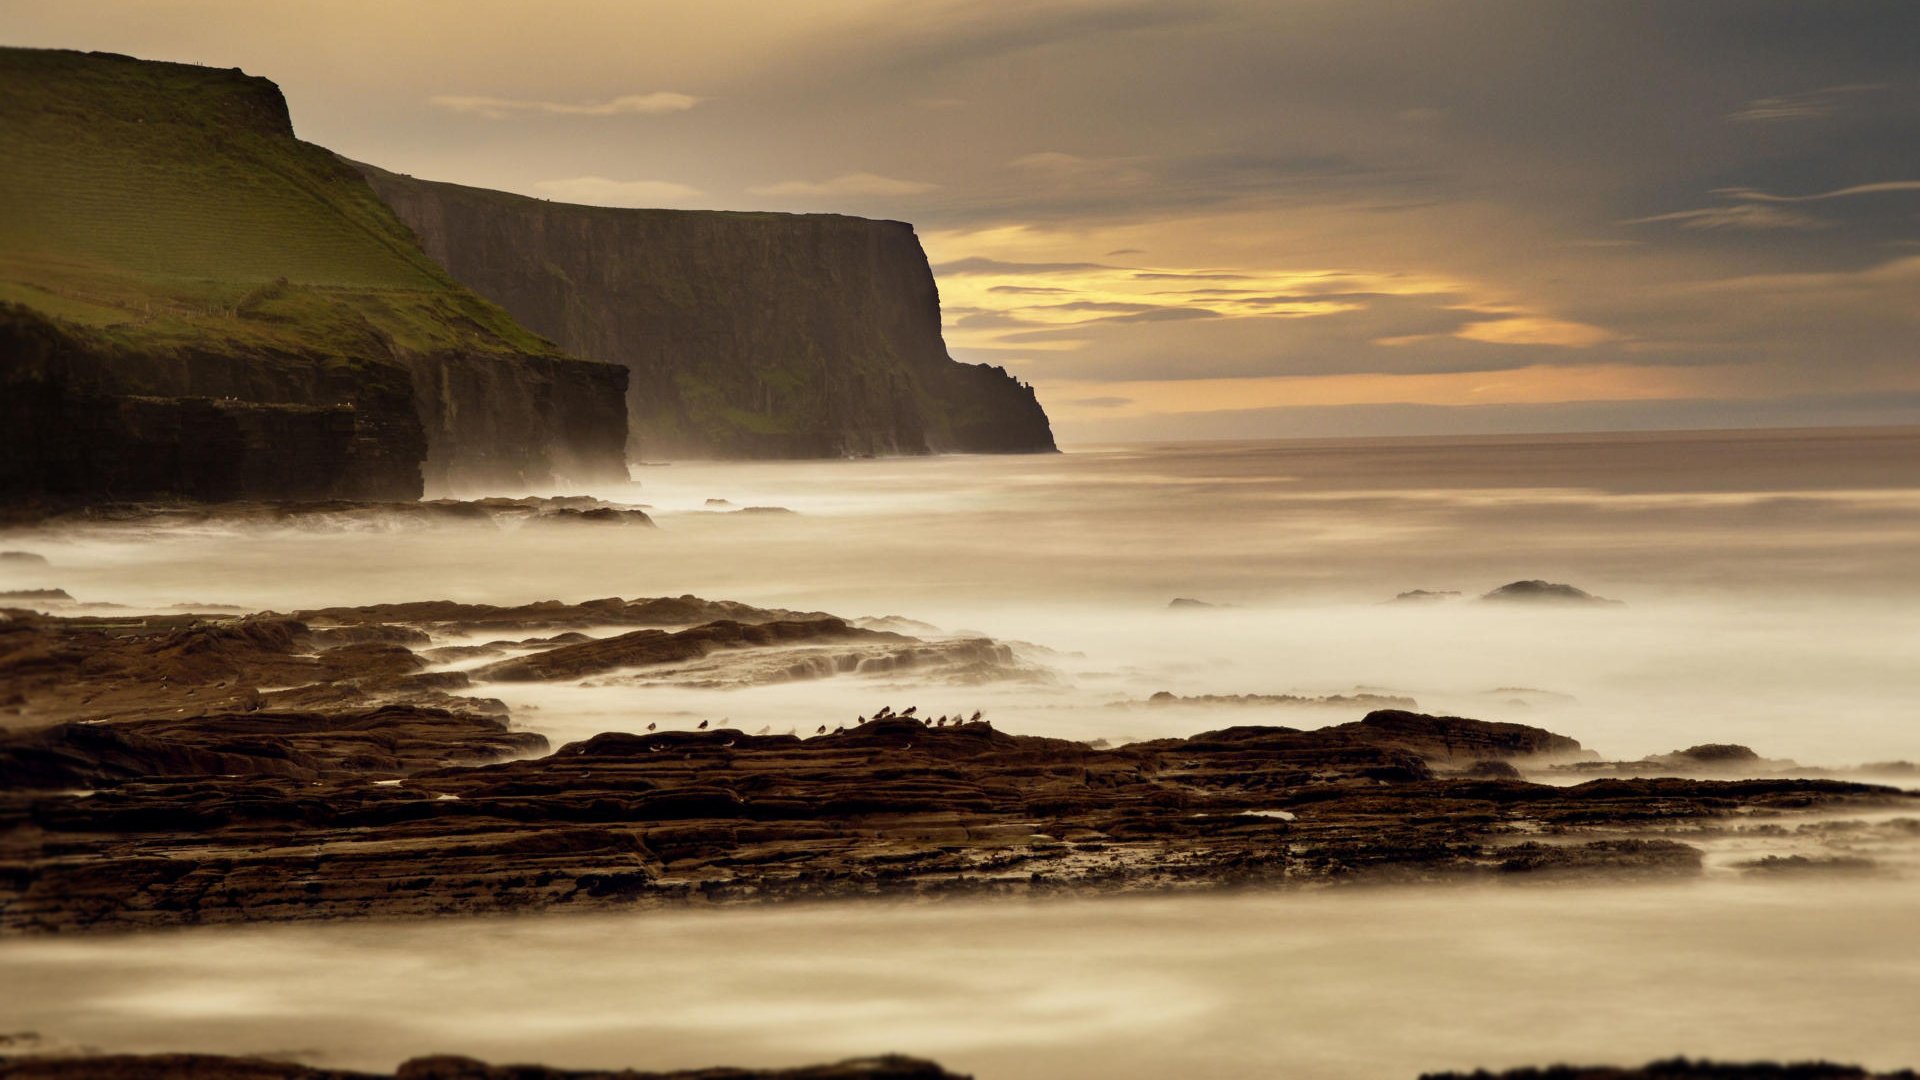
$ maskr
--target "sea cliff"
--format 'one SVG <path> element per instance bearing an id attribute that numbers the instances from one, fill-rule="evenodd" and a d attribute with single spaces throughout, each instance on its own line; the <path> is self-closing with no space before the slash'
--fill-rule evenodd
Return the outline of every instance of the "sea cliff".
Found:
<path id="1" fill-rule="evenodd" d="M 445 274 L 352 169 L 326 150 L 297 140 L 279 87 L 242 72 L 93 53 L 0 48 L 0 189 L 9 210 L 0 223 L 0 500 L 63 503 L 125 498 L 412 498 L 423 493 L 625 478 L 625 369 L 566 354 Z"/>
<path id="2" fill-rule="evenodd" d="M 941 338 L 938 290 L 918 238 L 907 223 L 835 215 L 624 209 L 563 204 L 481 189 L 420 180 L 360 165 L 373 189 L 415 233 L 426 251 L 460 281 L 572 353 L 626 366 L 634 458 L 687 457 L 801 458 L 944 452 L 1043 452 L 1055 449 L 1049 423 L 1031 388 L 997 367 L 955 363 Z"/>

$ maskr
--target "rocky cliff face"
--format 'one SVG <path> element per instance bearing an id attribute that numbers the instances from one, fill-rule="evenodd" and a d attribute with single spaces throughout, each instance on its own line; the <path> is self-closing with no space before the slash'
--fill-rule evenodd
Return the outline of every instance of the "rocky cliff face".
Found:
<path id="1" fill-rule="evenodd" d="M 354 171 L 329 152 L 296 140 L 281 92 L 269 81 L 232 71 L 98 54 L 0 49 L 0 203 L 8 207 L 0 233 L 0 501 L 86 502 L 112 498 L 396 498 L 626 477 L 625 368 L 567 355 L 446 275 Z"/>
<path id="2" fill-rule="evenodd" d="M 411 178 L 360 165 L 373 189 L 416 234 L 427 252 L 462 282 L 569 351 L 628 367 L 633 455 L 637 458 L 696 456 L 776 458 L 943 452 L 1035 452 L 1055 449 L 1048 421 L 1032 390 L 998 367 L 954 363 L 941 339 L 938 294 L 927 260 L 910 225 L 840 216 L 618 209 L 569 205 Z"/>

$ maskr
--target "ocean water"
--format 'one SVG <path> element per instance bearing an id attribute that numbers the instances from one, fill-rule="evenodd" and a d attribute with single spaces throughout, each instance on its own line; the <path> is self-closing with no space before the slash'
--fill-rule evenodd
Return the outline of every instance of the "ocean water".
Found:
<path id="1" fill-rule="evenodd" d="M 231 605 L 245 610 L 440 598 L 498 603 L 691 593 L 850 616 L 896 616 L 1015 643 L 1016 664 L 981 677 L 940 667 L 805 679 L 742 675 L 738 665 L 599 677 L 579 684 L 478 686 L 557 742 L 605 730 L 709 721 L 806 733 L 888 704 L 934 714 L 983 710 L 1002 729 L 1109 741 L 1189 733 L 1233 723 L 1329 724 L 1357 718 L 1364 707 L 1145 706 L 1150 694 L 1406 695 L 1428 710 L 1539 724 L 1619 759 L 1715 741 L 1819 766 L 1920 758 L 1920 429 L 1092 446 L 1057 456 L 799 463 L 684 463 L 635 469 L 635 483 L 594 493 L 651 507 L 659 529 L 445 526 L 357 515 L 288 525 L 63 525 L 4 533 L 0 546 L 46 554 L 48 567 L 0 564 L 0 588 L 64 587 L 89 605 Z M 1398 887 L 1076 901 L 841 905 L 411 923 L 232 928 L 0 943 L 0 1032 L 35 1032 L 43 1047 L 271 1053 L 337 1066 L 380 1067 L 436 1050 L 574 1066 L 781 1065 L 900 1050 L 991 1079 L 1122 1076 L 1368 1078 L 1565 1060 L 1635 1062 L 1679 1053 L 1739 1058 L 1833 1058 L 1887 1068 L 1920 1065 L 1920 881 L 1911 826 L 1881 822 L 1870 874 L 1743 876 L 1732 864 L 1782 840 L 1760 834 L 1712 840 L 1707 876 L 1683 885 Z M 1478 602 L 1492 587 L 1534 577 L 1576 585 L 1620 604 L 1532 607 Z M 706 500 L 793 509 L 792 515 L 711 512 Z M 1425 605 L 1389 602 L 1414 588 L 1462 594 Z M 1176 596 L 1216 606 L 1172 609 Z"/>
<path id="2" fill-rule="evenodd" d="M 783 463 L 684 463 L 635 469 L 635 483 L 593 493 L 652 507 L 659 529 L 420 527 L 403 521 L 313 521 L 302 527 L 75 527 L 7 533 L 5 545 L 47 554 L 51 567 L 0 567 L 0 588 L 64 587 L 82 600 L 143 606 L 218 603 L 253 609 L 444 598 L 495 603 L 690 594 L 851 616 L 895 615 L 1022 644 L 1023 677 L 967 684 L 937 670 L 773 683 L 607 679 L 580 686 L 490 686 L 525 724 L 563 741 L 607 730 L 723 721 L 747 729 L 813 731 L 892 704 L 936 714 L 983 710 L 1003 729 L 1090 739 L 1180 735 L 1236 722 L 1315 726 L 1354 718 L 1361 709 L 1139 707 L 1150 695 L 1392 693 L 1431 711 L 1538 724 L 1572 736 L 1609 757 L 1636 757 L 1704 742 L 1745 743 L 1766 756 L 1834 766 L 1920 758 L 1920 428 L 1838 430 L 1295 441 L 1075 448 L 1064 455 Z M 1485 591 L 1522 578 L 1565 582 L 1622 603 L 1591 608 L 1480 604 Z M 793 514 L 707 512 L 706 500 L 793 509 Z M 1415 588 L 1463 594 L 1431 605 L 1388 602 Z M 1176 596 L 1218 606 L 1173 611 Z"/>

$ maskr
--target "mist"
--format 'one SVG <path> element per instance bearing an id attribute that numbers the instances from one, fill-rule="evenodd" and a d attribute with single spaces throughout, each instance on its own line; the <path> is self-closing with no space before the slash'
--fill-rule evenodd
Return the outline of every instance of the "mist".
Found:
<path id="1" fill-rule="evenodd" d="M 1015 661 L 994 672 L 927 667 L 799 680 L 781 662 L 619 672 L 574 684 L 480 684 L 473 693 L 508 701 L 517 722 L 562 743 L 602 731 L 717 724 L 807 734 L 889 705 L 940 713 L 983 711 L 1005 731 L 1116 741 L 1174 735 L 1247 722 L 1313 727 L 1357 718 L 1365 704 L 1147 705 L 1151 695 L 1386 696 L 1411 699 L 1424 711 L 1530 723 L 1575 737 L 1607 758 L 1635 758 L 1708 741 L 1748 744 L 1767 757 L 1833 767 L 1920 758 L 1912 702 L 1920 699 L 1919 637 L 1920 432 L 1878 431 L 1356 441 L 1087 448 L 1059 456 L 914 458 L 822 463 L 684 463 L 634 469 L 634 482 L 587 493 L 648 509 L 659 528 L 455 523 L 403 511 L 306 515 L 281 521 L 183 513 L 177 521 L 68 520 L 9 534 L 6 545 L 46 555 L 49 566 L 0 565 L 0 588 L 63 587 L 80 602 L 61 611 L 275 609 L 432 599 L 495 603 L 690 594 L 852 617 L 903 616 L 913 636 L 981 635 L 1012 645 Z M 1568 583 L 1619 604 L 1567 605 L 1482 602 L 1480 594 L 1522 578 Z M 1415 589 L 1461 594 L 1425 603 L 1392 601 Z M 1214 606 L 1168 607 L 1178 597 Z"/>
<path id="2" fill-rule="evenodd" d="M 1514 1066 L 1548 1060 L 1637 1061 L 1683 1053 L 1737 1060 L 1833 1058 L 1893 1069 L 1916 1056 L 1910 1006 L 1920 992 L 1920 935 L 1909 881 L 1745 883 L 1713 879 L 1693 885 L 1633 888 L 1476 887 L 1007 904 L 850 904 L 689 913 L 198 930 L 90 940 L 16 941 L 1 947 L 0 1013 L 54 1045 L 286 1054 L 336 1067 L 388 1067 L 406 1055 L 446 1050 L 571 1067 L 732 1065 L 768 1067 L 889 1050 L 935 1056 L 956 1070 L 991 1078 L 1154 1076 L 1412 1077 L 1430 1069 Z"/>

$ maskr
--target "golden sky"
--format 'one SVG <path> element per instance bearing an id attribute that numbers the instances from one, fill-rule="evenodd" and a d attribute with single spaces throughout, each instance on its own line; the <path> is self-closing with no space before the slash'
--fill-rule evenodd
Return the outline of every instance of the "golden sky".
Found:
<path id="1" fill-rule="evenodd" d="M 1064 440 L 1920 421 L 1920 4 L 1885 2 L 1482 0 L 1051 0 L 1013 5 L 921 0 L 662 3 L 615 0 L 272 3 L 0 0 L 0 40 L 241 67 L 284 86 L 301 136 L 365 161 L 416 175 L 593 204 L 846 212 L 914 221 L 937 269 L 950 348 L 959 359 L 1000 364 L 1036 385 Z"/>

